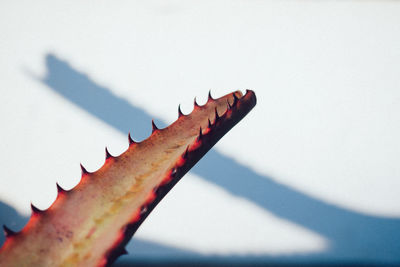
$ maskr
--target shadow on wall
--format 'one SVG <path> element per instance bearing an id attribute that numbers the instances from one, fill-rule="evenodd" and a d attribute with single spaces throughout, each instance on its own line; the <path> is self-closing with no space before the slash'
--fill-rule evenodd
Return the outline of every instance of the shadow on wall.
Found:
<path id="1" fill-rule="evenodd" d="M 314 198 L 276 182 L 270 177 L 259 174 L 231 158 L 220 153 L 214 149 L 209 152 L 191 171 L 203 178 L 221 187 L 236 196 L 245 198 L 279 217 L 318 233 L 329 241 L 329 246 L 326 251 L 307 254 L 295 254 L 287 256 L 270 256 L 254 257 L 250 255 L 245 257 L 237 257 L 233 255 L 225 258 L 209 258 L 213 260 L 224 259 L 235 259 L 239 261 L 243 259 L 265 262 L 343 262 L 377 264 L 387 263 L 391 264 L 400 263 L 400 219 L 365 215 L 330 204 Z M 125 134 L 132 131 L 134 139 L 139 140 L 145 139 L 150 133 L 151 118 L 146 111 L 134 106 L 127 101 L 114 95 L 110 89 L 102 86 L 90 79 L 87 75 L 76 70 L 65 61 L 49 53 L 46 57 L 47 74 L 41 81 L 54 91 L 92 115 L 114 127 Z M 208 257 L 189 252 L 184 252 L 150 243 L 142 243 L 142 247 L 149 251 L 154 251 L 153 259 L 161 256 L 170 252 L 187 255 L 199 259 Z M 140 251 L 140 242 L 135 239 L 128 244 L 128 250 Z M 125 256 L 118 262 L 122 264 L 128 257 L 133 260 L 133 256 Z M 165 126 L 159 118 L 156 122 L 161 126 Z"/>
<path id="2" fill-rule="evenodd" d="M 25 217 L 20 215 L 16 210 L 5 203 L 4 203 L 0 201 L 0 225 L 5 225 L 11 229 L 15 231 L 22 229 L 28 220 L 29 219 Z M 5 240 L 5 236 L 4 234 L 0 234 L 0 246 L 2 245 Z"/>

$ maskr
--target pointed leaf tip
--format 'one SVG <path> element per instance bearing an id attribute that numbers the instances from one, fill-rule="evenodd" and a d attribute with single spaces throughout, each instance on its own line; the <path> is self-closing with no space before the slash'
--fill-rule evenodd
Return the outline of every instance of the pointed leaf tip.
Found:
<path id="1" fill-rule="evenodd" d="M 232 108 L 231 104 L 230 104 L 228 99 L 226 100 L 227 102 L 227 110 L 230 110 Z"/>
<path id="2" fill-rule="evenodd" d="M 82 175 L 89 174 L 89 173 L 84 166 L 80 163 L 81 171 L 82 171 Z"/>
<path id="3" fill-rule="evenodd" d="M 214 99 L 211 94 L 211 90 L 209 90 L 208 97 L 208 102 L 211 101 L 215 100 Z"/>
<path id="4" fill-rule="evenodd" d="M 134 144 L 136 143 L 131 136 L 130 131 L 128 134 L 129 145 Z"/>
<path id="5" fill-rule="evenodd" d="M 109 152 L 107 147 L 105 147 L 106 160 L 110 158 L 114 158 L 113 157 Z"/>
<path id="6" fill-rule="evenodd" d="M 153 118 L 152 123 L 152 133 L 158 130 L 158 128 L 155 123 Z"/>
<path id="7" fill-rule="evenodd" d="M 173 168 L 171 172 L 171 177 L 175 177 L 175 176 L 177 173 L 177 168 Z"/>
<path id="8" fill-rule="evenodd" d="M 143 205 L 140 209 L 140 215 L 142 215 L 148 211 L 147 205 Z"/>
<path id="9" fill-rule="evenodd" d="M 64 193 L 67 191 L 65 190 L 57 183 L 56 182 L 57 192 L 60 193 Z"/>
<path id="10" fill-rule="evenodd" d="M 201 125 L 200 127 L 199 134 L 197 138 L 197 141 L 200 141 L 202 138 L 203 137 Z"/>
<path id="11" fill-rule="evenodd" d="M 179 103 L 178 108 L 178 118 L 183 117 L 181 116 L 185 116 L 184 115 L 181 110 L 181 106 Z"/>
<path id="12" fill-rule="evenodd" d="M 38 214 L 42 212 L 44 212 L 36 207 L 31 203 L 31 209 L 34 214 Z"/>
<path id="13" fill-rule="evenodd" d="M 15 236 L 16 234 L 16 232 L 15 232 L 9 228 L 5 225 L 3 225 L 3 229 L 6 237 Z"/>
<path id="14" fill-rule="evenodd" d="M 185 151 L 182 156 L 183 159 L 187 159 L 188 157 L 189 150 L 189 146 L 188 145 Z"/>
<path id="15" fill-rule="evenodd" d="M 233 102 L 232 106 L 235 106 L 239 100 L 239 99 L 235 93 L 233 93 L 234 102 Z"/>
<path id="16" fill-rule="evenodd" d="M 194 99 L 194 107 L 197 108 L 201 106 L 197 103 L 196 96 Z"/>
<path id="17" fill-rule="evenodd" d="M 218 114 L 217 107 L 215 109 L 215 122 L 213 123 L 216 123 L 219 119 L 220 118 Z"/>

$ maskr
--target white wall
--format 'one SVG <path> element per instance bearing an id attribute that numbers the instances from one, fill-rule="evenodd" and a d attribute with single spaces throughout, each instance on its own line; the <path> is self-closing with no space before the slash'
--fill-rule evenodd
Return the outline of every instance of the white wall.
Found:
<path id="1" fill-rule="evenodd" d="M 46 209 L 56 197 L 55 181 L 70 189 L 80 180 L 80 161 L 91 171 L 103 165 L 105 145 L 116 155 L 127 149 L 127 132 L 131 130 L 136 139 L 143 139 L 150 133 L 152 117 L 163 126 L 175 121 L 179 102 L 186 113 L 191 111 L 194 96 L 204 104 L 209 88 L 216 97 L 237 89 L 253 89 L 259 98 L 256 108 L 235 128 L 172 191 L 142 226 L 128 248 L 131 259 L 157 259 L 164 260 L 189 257 L 248 260 L 296 262 L 305 261 L 365 261 L 369 263 L 400 263 L 400 257 L 400 126 L 400 3 L 395 1 L 79 1 L 61 4 L 50 1 L 1 1 L 0 6 L 0 168 L 0 220 L 16 230 L 23 225 L 30 213 L 29 202 Z"/>

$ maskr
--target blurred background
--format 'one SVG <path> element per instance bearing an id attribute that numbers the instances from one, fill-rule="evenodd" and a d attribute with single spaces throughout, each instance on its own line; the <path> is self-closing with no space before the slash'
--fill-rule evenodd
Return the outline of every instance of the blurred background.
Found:
<path id="1" fill-rule="evenodd" d="M 104 164 L 104 147 L 108 146 L 111 153 L 117 156 L 128 148 L 128 131 L 138 141 L 150 135 L 152 117 L 159 126 L 167 126 L 177 118 L 177 106 L 181 103 L 184 114 L 192 111 L 194 96 L 203 105 L 210 89 L 213 96 L 218 97 L 235 90 L 253 89 L 259 100 L 254 110 L 230 132 L 186 175 L 149 216 L 127 247 L 129 254 L 120 258 L 115 266 L 135 264 L 172 265 L 314 265 L 398 265 L 400 261 L 400 4 L 396 1 L 318 1 L 308 0 L 286 1 L 177 1 L 74 1 L 61 4 L 53 1 L 4 1 L 0 3 L 0 204 L 0 222 L 15 230 L 21 229 L 30 216 L 30 202 L 42 209 L 49 207 L 56 197 L 56 182 L 66 189 L 72 189 L 80 180 L 80 162 L 91 172 Z M 0 245 L 5 237 L 0 234 Z"/>

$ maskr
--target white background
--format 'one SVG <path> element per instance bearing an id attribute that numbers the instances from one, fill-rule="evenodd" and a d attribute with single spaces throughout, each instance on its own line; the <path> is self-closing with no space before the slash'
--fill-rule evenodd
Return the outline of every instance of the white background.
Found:
<path id="1" fill-rule="evenodd" d="M 205 258 L 209 257 L 291 262 L 308 261 L 388 263 L 400 263 L 400 123 L 400 2 L 394 1 L 72 1 L 62 4 L 51 1 L 2 1 L 0 7 L 0 220 L 16 230 L 22 227 L 30 214 L 30 201 L 43 210 L 56 198 L 56 182 L 70 190 L 80 179 L 80 162 L 90 170 L 96 170 L 104 163 L 104 146 L 108 146 L 112 154 L 120 154 L 128 147 L 127 134 L 130 130 L 136 139 L 144 139 L 151 131 L 151 118 L 164 127 L 177 118 L 177 107 L 180 102 L 185 114 L 192 110 L 194 97 L 204 104 L 209 88 L 215 97 L 237 90 L 254 89 L 258 99 L 257 106 L 242 122 L 223 138 L 209 155 L 173 189 L 141 227 L 128 247 L 130 259 Z M 76 92 L 70 97 L 61 94 L 62 90 Z"/>

